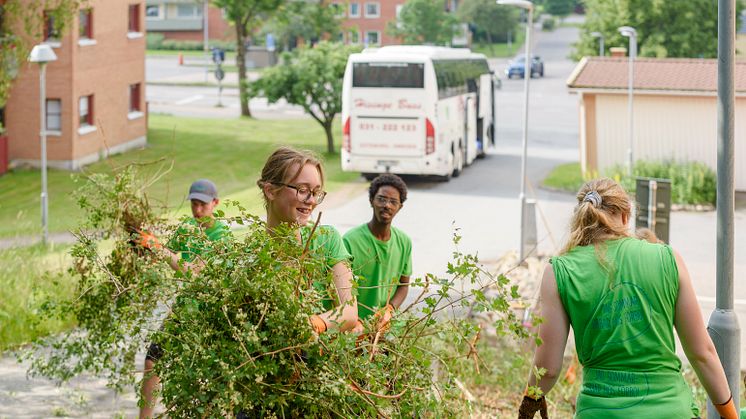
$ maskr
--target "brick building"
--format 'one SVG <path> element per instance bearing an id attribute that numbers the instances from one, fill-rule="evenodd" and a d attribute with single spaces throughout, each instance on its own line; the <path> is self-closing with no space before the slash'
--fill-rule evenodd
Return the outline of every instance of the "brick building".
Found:
<path id="1" fill-rule="evenodd" d="M 340 17 L 342 17 L 343 41 L 347 44 L 362 44 L 368 46 L 376 46 L 402 44 L 400 40 L 387 34 L 386 28 L 389 22 L 395 22 L 406 0 L 352 0 L 348 2 L 344 2 L 337 0 L 332 0 L 330 4 L 337 8 Z"/>
<path id="2" fill-rule="evenodd" d="M 204 42 L 204 2 L 192 0 L 147 0 L 145 13 L 146 19 L 147 33 L 160 33 L 167 39 L 183 41 L 193 41 Z M 208 9 L 208 18 L 207 25 L 209 40 L 235 40 L 235 30 L 227 21 L 222 10 L 211 6 Z"/>
<path id="3" fill-rule="evenodd" d="M 74 170 L 112 154 L 144 146 L 146 142 L 145 73 L 144 2 L 135 0 L 89 0 L 69 25 L 69 30 L 63 35 L 56 34 L 51 23 L 46 19 L 44 32 L 45 42 L 52 46 L 58 60 L 47 65 L 46 83 L 47 154 L 50 167 Z M 4 112 L 4 122 L 7 132 L 11 165 L 27 164 L 38 165 L 40 160 L 39 66 L 32 63 L 23 63 L 14 82 Z"/>

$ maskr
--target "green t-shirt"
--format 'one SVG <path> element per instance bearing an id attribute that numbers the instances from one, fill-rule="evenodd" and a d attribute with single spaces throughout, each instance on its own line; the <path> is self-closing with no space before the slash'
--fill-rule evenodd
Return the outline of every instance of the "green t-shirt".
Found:
<path id="1" fill-rule="evenodd" d="M 386 305 L 393 296 L 398 286 L 400 277 L 412 275 L 412 246 L 411 239 L 403 232 L 395 227 L 391 227 L 391 238 L 385 242 L 376 238 L 370 231 L 366 223 L 349 230 L 343 237 L 344 245 L 353 257 L 352 267 L 354 274 L 358 276 L 358 315 L 362 320 L 374 314 L 381 307 Z"/>
<path id="2" fill-rule="evenodd" d="M 681 374 L 681 360 L 676 356 L 673 324 L 679 287 L 677 267 L 672 249 L 668 245 L 655 244 L 632 238 L 609 240 L 597 250 L 592 246 L 580 246 L 551 260 L 560 298 L 573 328 L 578 359 L 583 366 L 583 385 L 577 400 L 576 418 L 658 418 L 662 417 L 689 418 L 697 416 L 689 389 Z M 598 254 L 602 255 L 609 268 L 605 269 L 598 260 Z"/>
<path id="3" fill-rule="evenodd" d="M 314 233 L 309 246 L 309 252 L 312 252 L 315 257 L 323 259 L 327 272 L 327 282 L 314 281 L 313 287 L 328 297 L 323 300 L 322 303 L 325 310 L 330 310 L 335 306 L 338 299 L 333 281 L 331 275 L 331 271 L 334 265 L 340 262 L 347 262 L 352 258 L 343 244 L 341 236 L 334 227 L 326 225 L 319 225 Z M 304 246 L 313 228 L 313 224 L 309 224 L 301 228 L 301 236 Z"/>
<path id="4" fill-rule="evenodd" d="M 205 253 L 209 247 L 208 242 L 213 242 L 226 238 L 230 231 L 227 225 L 219 220 L 215 220 L 212 226 L 203 230 L 194 218 L 192 218 L 182 223 L 169 241 L 166 247 L 175 252 L 181 253 L 181 257 L 184 261 L 189 262 L 193 260 L 195 255 L 200 255 Z"/>

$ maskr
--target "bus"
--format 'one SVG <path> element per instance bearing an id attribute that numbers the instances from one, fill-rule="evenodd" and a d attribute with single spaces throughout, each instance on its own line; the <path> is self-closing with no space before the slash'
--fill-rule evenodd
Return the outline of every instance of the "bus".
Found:
<path id="1" fill-rule="evenodd" d="M 428 46 L 386 46 L 350 55 L 345 70 L 342 93 L 342 123 L 343 139 L 341 162 L 343 171 L 358 171 L 369 179 L 380 173 L 436 176 L 444 180 L 458 176 L 466 166 L 495 146 L 495 94 L 500 81 L 490 70 L 485 56 L 466 49 Z"/>

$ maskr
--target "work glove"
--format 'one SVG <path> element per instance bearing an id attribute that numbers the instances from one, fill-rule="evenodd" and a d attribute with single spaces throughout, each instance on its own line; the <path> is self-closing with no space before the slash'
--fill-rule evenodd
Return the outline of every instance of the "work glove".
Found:
<path id="1" fill-rule="evenodd" d="M 390 327 L 390 322 L 393 316 L 395 308 L 390 304 L 385 304 L 387 305 L 380 309 L 375 313 L 374 318 L 376 322 L 376 330 L 380 332 L 386 332 Z"/>
<path id="2" fill-rule="evenodd" d="M 324 321 L 320 316 L 316 315 L 309 316 L 309 320 L 313 329 L 316 333 L 316 334 L 320 334 L 326 331 L 327 329 L 326 323 Z"/>
<path id="3" fill-rule="evenodd" d="M 519 409 L 518 419 L 533 419 L 536 412 L 539 411 L 541 419 L 548 419 L 548 413 L 547 409 L 546 398 L 542 395 L 538 400 L 528 395 L 524 395 L 523 400 Z"/>
<path id="4" fill-rule="evenodd" d="M 719 415 L 723 419 L 738 419 L 738 414 L 736 410 L 735 405 L 732 394 L 731 394 L 730 398 L 724 403 L 720 404 L 713 404 Z"/>
<path id="5" fill-rule="evenodd" d="M 144 248 L 152 250 L 155 249 L 159 249 L 163 247 L 155 235 L 145 231 L 138 231 L 139 238 L 136 243 Z"/>

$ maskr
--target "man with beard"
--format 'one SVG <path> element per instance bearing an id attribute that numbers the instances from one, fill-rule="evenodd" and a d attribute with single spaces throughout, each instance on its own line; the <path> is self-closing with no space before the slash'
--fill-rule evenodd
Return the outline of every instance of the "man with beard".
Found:
<path id="1" fill-rule="evenodd" d="M 369 188 L 369 199 L 373 212 L 371 220 L 348 231 L 343 238 L 346 248 L 353 257 L 352 268 L 358 279 L 358 316 L 360 320 L 366 319 L 373 315 L 377 318 L 375 327 L 379 330 L 387 327 L 395 311 L 405 300 L 408 290 L 409 277 L 412 271 L 412 240 L 398 228 L 392 226 L 393 219 L 401 209 L 407 197 L 407 187 L 401 178 L 392 174 L 382 174 L 373 180 Z M 356 331 L 363 331 L 360 324 Z"/>

